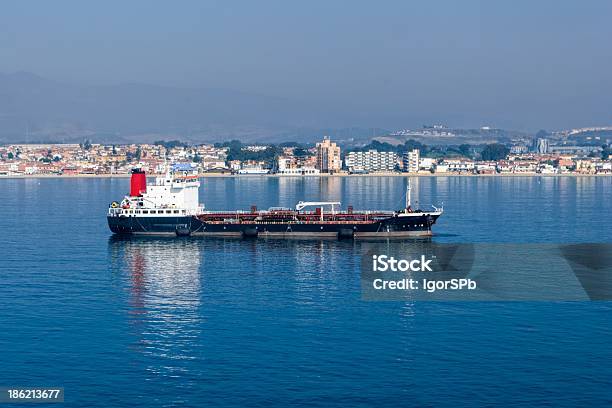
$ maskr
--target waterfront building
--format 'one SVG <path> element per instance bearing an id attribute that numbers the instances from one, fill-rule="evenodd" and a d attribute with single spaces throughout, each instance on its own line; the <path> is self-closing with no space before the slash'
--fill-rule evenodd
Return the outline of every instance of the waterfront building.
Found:
<path id="1" fill-rule="evenodd" d="M 270 169 L 265 168 L 266 163 L 263 161 L 250 160 L 242 161 L 240 170 L 238 170 L 238 174 L 266 174 L 270 173 Z"/>
<path id="2" fill-rule="evenodd" d="M 447 159 L 442 163 L 446 164 L 449 172 L 455 172 L 462 173 L 466 172 L 470 173 L 474 171 L 475 167 L 475 163 L 471 160 L 461 159 Z"/>
<path id="3" fill-rule="evenodd" d="M 419 149 L 413 149 L 413 150 L 405 153 L 403 157 L 403 163 L 402 167 L 405 172 L 415 173 L 419 171 L 420 153 Z"/>
<path id="4" fill-rule="evenodd" d="M 235 171 L 235 172 L 239 171 L 242 167 L 242 164 L 240 160 L 233 160 L 229 161 L 229 167 L 231 171 Z"/>
<path id="5" fill-rule="evenodd" d="M 536 161 L 529 161 L 526 160 L 522 161 L 517 161 L 513 162 L 514 166 L 513 172 L 516 173 L 536 173 L 538 162 Z"/>
<path id="6" fill-rule="evenodd" d="M 245 174 L 258 175 L 267 174 L 271 171 L 268 169 L 266 169 L 259 165 L 246 165 L 248 166 L 244 166 L 237 172 L 240 174 Z"/>
<path id="7" fill-rule="evenodd" d="M 286 168 L 281 170 L 280 168 L 276 174 L 288 176 L 315 175 L 320 175 L 320 171 L 317 169 L 313 167 L 296 167 L 294 168 Z"/>
<path id="8" fill-rule="evenodd" d="M 543 174 L 554 174 L 558 173 L 558 169 L 553 166 L 552 164 L 544 163 L 543 164 L 539 164 L 538 167 L 537 172 Z"/>
<path id="9" fill-rule="evenodd" d="M 340 171 L 342 164 L 340 156 L 340 147 L 329 139 L 329 137 L 324 137 L 323 141 L 316 144 L 316 161 L 317 159 L 316 168 L 322 173 L 334 173 Z"/>
<path id="10" fill-rule="evenodd" d="M 599 174 L 611 174 L 612 172 L 612 162 L 608 161 L 604 161 L 603 160 L 599 161 L 595 162 L 596 173 Z"/>
<path id="11" fill-rule="evenodd" d="M 201 160 L 200 166 L 204 171 L 208 171 L 216 169 L 227 169 L 226 162 L 225 160 L 213 157 L 205 157 Z"/>
<path id="12" fill-rule="evenodd" d="M 595 164 L 593 161 L 589 160 L 576 160 L 575 164 L 576 166 L 576 170 L 575 168 L 576 173 L 583 174 L 594 174 L 596 173 L 596 169 Z"/>
<path id="13" fill-rule="evenodd" d="M 563 173 L 568 173 L 575 165 L 574 161 L 572 160 L 571 156 L 560 156 L 556 161 L 555 159 L 555 164 L 558 170 L 558 172 Z"/>
<path id="14" fill-rule="evenodd" d="M 380 152 L 376 150 L 370 150 L 366 151 L 357 151 L 348 153 L 345 158 L 345 167 L 351 172 L 358 170 L 365 172 L 392 171 L 396 168 L 398 157 L 395 152 Z"/>
<path id="15" fill-rule="evenodd" d="M 476 170 L 478 174 L 495 174 L 497 170 L 497 163 L 494 161 L 484 161 L 480 162 L 475 163 L 475 170 Z"/>
<path id="16" fill-rule="evenodd" d="M 295 158 L 290 156 L 279 156 L 277 160 L 277 168 L 279 173 L 285 170 L 290 169 L 294 167 L 293 164 L 295 160 Z"/>
<path id="17" fill-rule="evenodd" d="M 305 158 L 300 158 L 293 156 L 279 156 L 277 163 L 277 174 L 282 175 L 316 175 L 320 174 L 320 170 L 313 165 L 312 161 L 308 162 Z"/>
<path id="18" fill-rule="evenodd" d="M 434 169 L 436 173 L 447 173 L 448 171 L 448 165 L 444 163 L 437 163 Z"/>
<path id="19" fill-rule="evenodd" d="M 434 168 L 436 164 L 436 159 L 432 158 L 420 158 L 419 163 L 419 171 L 422 172 L 431 172 Z"/>

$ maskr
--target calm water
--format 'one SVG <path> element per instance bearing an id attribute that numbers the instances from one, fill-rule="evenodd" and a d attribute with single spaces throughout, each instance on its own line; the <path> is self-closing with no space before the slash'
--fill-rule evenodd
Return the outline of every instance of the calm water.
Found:
<path id="1" fill-rule="evenodd" d="M 1 179 L 0 274 L 0 386 L 65 386 L 66 406 L 260 406 L 302 404 L 313 406 L 405 405 L 466 406 L 481 404 L 575 406 L 612 404 L 612 305 L 606 302 L 540 303 L 361 302 L 360 297 L 360 242 L 209 239 L 112 239 L 104 216 L 108 203 L 128 191 L 128 179 Z M 526 178 L 422 178 L 412 181 L 421 203 L 444 203 L 446 212 L 435 229 L 437 242 L 612 242 L 612 178 Z M 214 178 L 202 180 L 201 197 L 209 209 L 291 206 L 299 200 L 339 200 L 356 208 L 400 208 L 403 198 L 403 178 L 319 178 Z"/>

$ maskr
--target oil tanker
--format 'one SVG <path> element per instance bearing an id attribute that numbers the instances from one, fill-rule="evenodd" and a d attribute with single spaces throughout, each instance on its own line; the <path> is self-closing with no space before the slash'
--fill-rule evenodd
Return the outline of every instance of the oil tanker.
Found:
<path id="1" fill-rule="evenodd" d="M 255 205 L 248 210 L 209 211 L 199 202 L 199 177 L 170 167 L 164 176 L 156 177 L 153 183 L 148 185 L 145 171 L 133 168 L 130 183 L 130 193 L 119 202 L 114 200 L 109 206 L 107 216 L 109 228 L 114 234 L 139 235 L 204 236 L 264 237 L 297 238 L 303 237 L 352 239 L 367 238 L 394 238 L 428 236 L 432 235 L 432 227 L 443 212 L 443 208 L 432 207 L 431 211 L 412 209 L 410 184 L 407 185 L 405 208 L 398 210 L 355 210 L 350 206 L 343 210 L 340 202 L 298 202 L 295 208 L 274 207 L 259 211 Z"/>

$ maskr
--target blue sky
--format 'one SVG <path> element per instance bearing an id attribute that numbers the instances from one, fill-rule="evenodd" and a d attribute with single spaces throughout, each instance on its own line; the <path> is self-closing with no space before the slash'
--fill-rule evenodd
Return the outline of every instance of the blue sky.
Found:
<path id="1" fill-rule="evenodd" d="M 556 128 L 612 124 L 612 23 L 612 1 L 567 1 L 319 1 L 297 2 L 261 0 L 248 2 L 202 1 L 4 2 L 0 16 L 0 72 L 28 71 L 54 79 L 92 84 L 139 82 L 186 87 L 224 88 L 314 102 L 331 112 L 350 112 L 345 121 L 364 126 L 398 127 L 440 122 L 458 126 L 492 125 L 520 129 Z"/>

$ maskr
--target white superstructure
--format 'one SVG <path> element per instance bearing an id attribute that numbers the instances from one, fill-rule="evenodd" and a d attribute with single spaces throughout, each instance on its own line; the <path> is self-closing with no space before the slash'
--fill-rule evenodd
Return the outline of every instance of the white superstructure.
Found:
<path id="1" fill-rule="evenodd" d="M 155 183 L 151 185 L 147 185 L 147 191 L 137 198 L 141 200 L 142 204 L 141 208 L 178 208 L 196 210 L 199 206 L 199 201 L 198 196 L 200 183 L 198 177 L 193 175 L 185 176 L 178 176 L 168 173 L 164 177 L 155 177 Z"/>
<path id="2" fill-rule="evenodd" d="M 125 196 L 121 203 L 114 202 L 109 209 L 109 214 L 120 216 L 142 217 L 153 216 L 177 216 L 194 215 L 203 212 L 204 208 L 199 202 L 199 191 L 200 181 L 196 175 L 191 175 L 186 172 L 173 172 L 169 170 L 165 175 L 156 177 L 153 184 L 146 184 L 146 178 L 144 173 L 137 179 L 132 178 L 130 195 Z"/>

